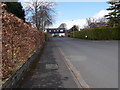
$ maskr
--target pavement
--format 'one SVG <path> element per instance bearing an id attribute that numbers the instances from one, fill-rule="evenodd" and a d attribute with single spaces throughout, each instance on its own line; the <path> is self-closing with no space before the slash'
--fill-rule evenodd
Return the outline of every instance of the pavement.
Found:
<path id="1" fill-rule="evenodd" d="M 58 49 L 55 48 L 57 48 L 56 44 L 52 41 L 48 41 L 46 46 L 45 46 L 43 51 L 39 57 L 36 63 L 35 61 L 33 64 L 30 68 L 30 69 L 26 74 L 24 79 L 19 83 L 18 88 L 78 88 L 78 87 L 69 69 L 65 63 L 64 58 L 60 53 Z"/>

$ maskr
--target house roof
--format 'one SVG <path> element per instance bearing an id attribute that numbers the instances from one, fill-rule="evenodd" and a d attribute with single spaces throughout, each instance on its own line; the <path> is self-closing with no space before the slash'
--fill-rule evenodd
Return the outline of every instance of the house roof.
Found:
<path id="1" fill-rule="evenodd" d="M 45 30 L 67 30 L 64 28 L 48 28 Z"/>
<path id="2" fill-rule="evenodd" d="M 64 28 L 49 28 L 48 27 L 47 32 L 52 33 L 65 33 L 66 29 Z"/>

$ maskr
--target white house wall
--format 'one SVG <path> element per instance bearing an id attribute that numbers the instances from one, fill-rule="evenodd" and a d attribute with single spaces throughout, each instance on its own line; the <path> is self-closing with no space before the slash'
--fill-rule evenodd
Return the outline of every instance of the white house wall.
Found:
<path id="1" fill-rule="evenodd" d="M 57 35 L 61 36 L 65 36 L 65 33 L 60 33 L 54 34 L 55 33 L 51 34 L 52 36 Z"/>
<path id="2" fill-rule="evenodd" d="M 51 35 L 54 36 L 54 34 Z"/>
<path id="3" fill-rule="evenodd" d="M 59 33 L 59 36 L 65 36 L 65 33 Z"/>

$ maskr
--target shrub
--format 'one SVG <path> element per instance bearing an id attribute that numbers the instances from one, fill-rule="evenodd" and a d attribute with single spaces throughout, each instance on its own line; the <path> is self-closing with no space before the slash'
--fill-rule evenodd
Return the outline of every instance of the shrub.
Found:
<path id="1" fill-rule="evenodd" d="M 44 33 L 45 41 L 48 41 L 49 40 L 49 36 L 48 33 Z"/>
<path id="2" fill-rule="evenodd" d="M 120 38 L 119 36 L 118 38 L 118 32 L 120 29 L 120 27 L 114 27 L 116 28 L 110 27 L 105 27 L 107 28 L 103 27 L 105 28 L 95 28 L 84 30 L 74 32 L 74 37 L 76 38 L 85 39 L 85 36 L 88 36 L 88 39 L 91 40 L 119 40 Z M 72 34 L 73 36 L 73 33 Z"/>

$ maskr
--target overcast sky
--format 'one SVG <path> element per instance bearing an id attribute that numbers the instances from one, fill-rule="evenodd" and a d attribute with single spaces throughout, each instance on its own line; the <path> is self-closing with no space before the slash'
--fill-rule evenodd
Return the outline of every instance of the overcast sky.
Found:
<path id="1" fill-rule="evenodd" d="M 55 10 L 57 14 L 55 18 L 55 22 L 52 27 L 56 27 L 56 28 L 62 23 L 66 23 L 67 25 L 68 30 L 70 28 L 74 25 L 78 25 L 81 28 L 83 28 L 84 25 L 86 25 L 86 18 L 92 17 L 96 18 L 100 18 L 109 13 L 108 12 L 106 9 L 109 7 L 109 4 L 105 3 L 108 1 L 106 0 L 84 0 L 84 3 L 83 0 L 51 0 L 53 1 L 57 1 L 56 3 Z M 25 0 L 21 0 L 19 1 L 26 2 L 26 0 Z M 65 2 L 62 2 L 63 1 Z"/>

